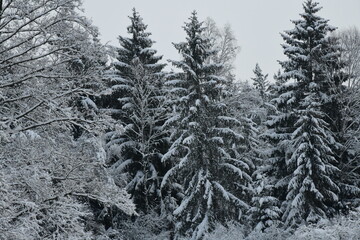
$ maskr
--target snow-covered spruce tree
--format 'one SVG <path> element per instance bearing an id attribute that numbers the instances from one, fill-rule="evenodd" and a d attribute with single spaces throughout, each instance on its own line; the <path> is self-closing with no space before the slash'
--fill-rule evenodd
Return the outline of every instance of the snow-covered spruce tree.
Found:
<path id="1" fill-rule="evenodd" d="M 286 172 L 285 161 L 283 157 L 287 146 L 285 141 L 283 145 L 278 145 L 280 138 L 286 138 L 286 133 L 288 126 L 283 128 L 283 132 L 278 135 L 274 133 L 273 124 L 278 121 L 277 117 L 280 112 L 276 110 L 278 105 L 287 104 L 285 99 L 280 99 L 279 96 L 288 89 L 283 84 L 288 80 L 281 78 L 280 69 L 273 77 L 275 83 L 270 83 L 264 79 L 261 69 L 256 70 L 257 66 L 254 71 L 255 75 L 259 77 L 260 86 L 265 82 L 266 88 L 260 87 L 256 89 L 266 89 L 266 98 L 261 99 L 261 106 L 258 107 L 263 113 L 259 123 L 259 143 L 261 152 L 260 161 L 256 161 L 256 169 L 253 174 L 254 195 L 249 213 L 255 231 L 262 231 L 267 228 L 279 226 L 282 213 L 281 212 L 279 198 L 286 198 L 281 193 L 285 192 L 286 185 L 286 181 L 278 181 Z M 286 119 L 285 113 L 281 118 Z"/>
<path id="2" fill-rule="evenodd" d="M 213 229 L 215 223 L 219 222 L 223 224 L 228 220 L 243 220 L 242 214 L 249 208 L 248 203 L 250 196 L 249 184 L 251 183 L 251 178 L 248 173 L 250 166 L 241 159 L 238 150 L 238 144 L 245 138 L 233 129 L 242 123 L 228 115 L 229 110 L 222 100 L 226 79 L 214 75 L 222 65 L 207 64 L 207 59 L 214 54 L 208 39 L 201 34 L 204 30 L 194 11 L 184 27 L 187 37 L 187 41 L 174 45 L 183 58 L 179 61 L 172 61 L 172 64 L 182 70 L 166 83 L 170 86 L 171 93 L 175 95 L 174 110 L 174 116 L 166 124 L 173 124 L 174 128 L 171 138 L 173 143 L 168 152 L 163 158 L 164 162 L 171 161 L 174 166 L 167 172 L 162 182 L 163 189 L 175 182 L 182 184 L 184 195 L 180 204 L 173 212 L 175 223 L 175 239 L 182 235 L 191 236 L 192 239 L 202 239 L 207 232 Z"/>
<path id="3" fill-rule="evenodd" d="M 296 111 L 300 116 L 298 120 L 295 124 L 296 129 L 293 134 L 292 139 L 295 150 L 288 162 L 289 169 L 294 169 L 293 174 L 288 186 L 287 202 L 286 210 L 284 213 L 284 218 L 286 225 L 292 225 L 299 224 L 302 219 L 308 222 L 316 222 L 320 219 L 333 214 L 339 199 L 338 194 L 340 190 L 334 179 L 338 170 L 335 166 L 336 160 L 330 146 L 335 139 L 329 133 L 326 122 L 323 120 L 324 114 L 321 110 L 321 95 L 317 82 L 313 80 L 312 84 L 308 85 L 304 92 L 305 98 L 301 100 L 299 110 Z"/>
<path id="4" fill-rule="evenodd" d="M 255 231 L 262 231 L 272 226 L 279 226 L 281 216 L 280 203 L 276 197 L 272 196 L 274 190 L 274 186 L 273 182 L 269 176 L 268 171 L 268 165 L 263 165 L 256 165 L 257 169 L 253 174 L 254 195 L 252 199 L 251 206 L 252 206 L 249 211 L 249 216 L 253 227 Z"/>
<path id="5" fill-rule="evenodd" d="M 276 180 L 274 196 L 283 202 L 283 220 L 287 226 L 296 226 L 304 222 L 315 222 L 322 218 L 330 216 L 336 211 L 339 198 L 339 188 L 336 174 L 340 171 L 336 166 L 337 159 L 332 149 L 340 145 L 335 141 L 334 134 L 330 130 L 324 110 L 328 103 L 332 93 L 331 89 L 335 84 L 335 79 L 329 76 L 329 72 L 333 71 L 332 66 L 338 51 L 330 43 L 328 33 L 335 29 L 328 25 L 327 21 L 316 15 L 319 10 L 318 3 L 308 0 L 303 5 L 304 11 L 301 15 L 301 20 L 293 21 L 295 28 L 282 34 L 285 44 L 283 43 L 284 53 L 289 59 L 280 63 L 284 71 L 278 78 L 285 82 L 278 89 L 278 96 L 273 100 L 279 112 L 268 121 L 269 130 L 266 134 L 274 144 L 270 160 L 272 175 Z"/>
<path id="6" fill-rule="evenodd" d="M 249 220 L 249 225 L 259 231 L 277 223 L 280 217 L 280 212 L 277 199 L 271 196 L 270 194 L 273 189 L 273 186 L 268 178 L 266 162 L 268 156 L 267 151 L 268 147 L 268 143 L 259 137 L 261 133 L 265 130 L 262 120 L 266 120 L 267 111 L 258 91 L 252 86 L 247 83 L 243 83 L 239 88 L 232 87 L 234 90 L 227 99 L 226 103 L 230 108 L 234 115 L 241 123 L 241 127 L 236 128 L 244 137 L 244 139 L 239 147 L 241 154 L 240 158 L 251 166 L 253 182 L 253 196 L 251 200 L 251 207 L 247 213 Z"/>
<path id="7" fill-rule="evenodd" d="M 127 187 L 128 192 L 132 194 L 133 198 L 139 209 L 146 211 L 151 207 L 155 207 L 159 202 L 159 190 L 160 184 L 159 179 L 164 171 L 161 161 L 162 153 L 159 147 L 163 146 L 167 135 L 162 126 L 166 119 L 165 95 L 161 89 L 161 79 L 149 73 L 139 59 L 135 58 L 132 63 L 132 77 L 131 81 L 124 81 L 124 85 L 120 86 L 127 94 L 125 98 L 119 99 L 123 104 L 122 110 L 127 114 L 127 121 L 123 121 L 124 128 L 123 132 L 115 140 L 116 144 L 109 147 L 119 159 L 112 167 L 115 175 L 119 175 L 124 172 L 130 174 L 130 178 Z M 113 140 L 108 144 L 114 144 Z"/>
<path id="8" fill-rule="evenodd" d="M 256 105 L 256 109 L 255 111 L 256 113 L 251 115 L 252 120 L 258 125 L 260 131 L 259 132 L 260 134 L 264 132 L 265 128 L 265 126 L 264 122 L 266 121 L 268 113 L 269 108 L 273 108 L 272 107 L 269 103 L 270 97 L 269 89 L 270 91 L 270 85 L 267 79 L 268 75 L 269 74 L 264 75 L 258 63 L 256 63 L 255 68 L 253 71 L 254 75 L 254 77 L 250 79 L 253 81 L 253 86 L 256 89 L 252 89 L 250 90 L 255 92 L 257 96 L 259 104 Z"/>
<path id="9" fill-rule="evenodd" d="M 253 72 L 255 76 L 252 78 L 251 79 L 253 80 L 253 84 L 257 90 L 258 90 L 263 101 L 266 101 L 267 99 L 267 92 L 269 88 L 269 83 L 267 79 L 268 75 L 269 74 L 263 74 L 261 69 L 258 63 L 256 63 L 255 70 L 254 68 Z"/>
<path id="10" fill-rule="evenodd" d="M 271 165 L 268 161 L 268 153 L 269 145 L 265 139 L 258 137 L 267 129 L 264 125 L 269 110 L 268 103 L 263 101 L 260 96 L 260 92 L 252 86 L 247 83 L 243 83 L 240 87 L 232 92 L 231 97 L 228 99 L 227 104 L 232 110 L 234 115 L 242 124 L 241 128 L 238 129 L 244 137 L 243 143 L 240 147 L 241 149 L 241 158 L 246 159 L 253 163 L 252 169 L 253 187 L 253 195 L 251 205 L 248 213 L 251 224 L 258 232 L 272 225 L 277 224 L 280 217 L 279 201 L 275 198 L 271 196 L 274 187 L 272 179 L 269 176 L 268 171 L 271 167 Z"/>
<path id="11" fill-rule="evenodd" d="M 162 128 L 162 124 L 166 121 L 165 98 L 163 87 L 164 73 L 161 71 L 164 65 L 157 62 L 162 58 L 159 56 L 155 56 L 156 50 L 150 48 L 154 42 L 149 38 L 150 33 L 145 32 L 146 26 L 134 8 L 132 17 L 130 17 L 131 24 L 128 28 L 128 33 L 133 35 L 131 38 L 119 37 L 122 48 L 118 49 L 118 62 L 115 62 L 115 70 L 110 79 L 116 84 L 112 86 L 113 92 L 111 96 L 113 102 L 115 100 L 119 102 L 109 108 L 116 108 L 121 106 L 121 114 L 115 116 L 124 127 L 123 132 L 116 131 L 107 133 L 109 161 L 115 175 L 119 176 L 123 173 L 129 174 L 127 189 L 132 196 L 139 210 L 146 211 L 151 207 L 157 206 L 159 202 L 159 177 L 164 175 L 165 170 L 161 161 L 162 153 L 166 152 L 166 135 Z"/>
<path id="12" fill-rule="evenodd" d="M 271 100 L 277 98 L 281 93 L 281 88 L 287 81 L 286 79 L 282 78 L 281 77 L 282 73 L 280 69 L 273 75 L 274 82 L 273 80 L 273 83 L 269 84 L 269 93 L 270 97 L 269 104 L 271 104 L 275 107 L 276 104 L 273 104 L 276 102 L 271 103 Z"/>
<path id="13" fill-rule="evenodd" d="M 121 47 L 117 49 L 116 59 L 114 63 L 115 71 L 109 79 L 108 83 L 110 88 L 103 97 L 102 102 L 103 107 L 107 108 L 112 110 L 113 117 L 116 119 L 122 119 L 122 103 L 118 101 L 119 98 L 123 98 L 126 93 L 122 89 L 117 86 L 122 85 L 124 80 L 131 80 L 133 76 L 131 66 L 132 66 L 132 62 L 135 58 L 139 58 L 140 62 L 142 63 L 149 73 L 157 75 L 162 74 L 162 70 L 166 65 L 158 63 L 163 57 L 156 55 L 157 51 L 151 47 L 155 43 L 150 37 L 151 33 L 146 31 L 147 27 L 139 13 L 134 8 L 133 11 L 132 16 L 128 16 L 132 24 L 127 27 L 127 31 L 130 37 L 119 36 L 119 42 Z"/>
<path id="14" fill-rule="evenodd" d="M 255 170 L 252 174 L 253 181 L 254 195 L 252 198 L 251 207 L 248 213 L 251 221 L 251 224 L 255 231 L 262 231 L 267 228 L 279 225 L 281 216 L 280 203 L 277 197 L 274 197 L 276 179 L 271 176 L 277 166 L 272 164 L 273 162 L 271 158 L 269 160 L 269 151 L 270 147 L 266 137 L 264 139 L 263 135 L 267 130 L 263 122 L 256 128 L 259 136 L 256 139 L 256 145 L 252 149 L 253 154 L 255 161 Z M 264 110 L 270 109 L 268 108 Z"/>

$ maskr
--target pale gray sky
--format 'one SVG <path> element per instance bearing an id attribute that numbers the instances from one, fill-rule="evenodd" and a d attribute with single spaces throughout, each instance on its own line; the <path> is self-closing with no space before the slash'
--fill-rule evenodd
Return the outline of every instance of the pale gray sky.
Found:
<path id="1" fill-rule="evenodd" d="M 83 0 L 85 13 L 100 30 L 102 42 L 117 46 L 119 46 L 117 36 L 126 34 L 126 28 L 130 23 L 128 17 L 131 13 L 131 9 L 135 7 L 148 26 L 148 31 L 152 33 L 152 39 L 157 43 L 153 46 L 165 59 L 179 59 L 179 55 L 171 43 L 185 41 L 185 34 L 182 27 L 194 9 L 198 12 L 200 20 L 204 20 L 208 16 L 214 19 L 220 27 L 229 22 L 237 38 L 241 49 L 235 62 L 237 78 L 241 80 L 247 80 L 253 76 L 252 72 L 257 61 L 265 73 L 269 73 L 270 78 L 279 68 L 277 61 L 284 58 L 280 45 L 283 41 L 279 33 L 293 28 L 292 20 L 299 19 L 299 15 L 302 11 L 303 0 L 174 0 Z M 342 29 L 354 26 L 360 27 L 360 0 L 318 0 L 323 9 L 317 14 L 329 20 L 331 25 Z"/>

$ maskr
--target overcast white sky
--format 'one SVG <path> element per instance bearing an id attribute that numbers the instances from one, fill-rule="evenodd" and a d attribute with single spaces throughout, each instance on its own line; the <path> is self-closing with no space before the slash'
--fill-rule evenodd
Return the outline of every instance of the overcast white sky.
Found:
<path id="1" fill-rule="evenodd" d="M 117 46 L 119 46 L 117 36 L 126 34 L 126 28 L 130 23 L 128 17 L 131 13 L 131 9 L 135 7 L 148 26 L 148 31 L 152 33 L 152 39 L 156 41 L 154 47 L 165 59 L 178 59 L 179 55 L 171 43 L 184 41 L 185 35 L 182 27 L 194 9 L 198 12 L 200 20 L 204 20 L 208 16 L 214 19 L 220 27 L 229 22 L 237 38 L 241 49 L 235 63 L 237 78 L 241 80 L 247 80 L 253 76 L 252 71 L 257 61 L 265 73 L 272 77 L 279 68 L 277 61 L 284 58 L 280 45 L 283 41 L 278 33 L 294 28 L 290 20 L 299 19 L 299 15 L 302 11 L 302 0 L 175 0 L 83 0 L 85 13 L 100 30 L 102 42 Z M 331 25 L 342 29 L 354 26 L 360 27 L 360 0 L 318 0 L 323 9 L 317 14 L 329 20 Z"/>

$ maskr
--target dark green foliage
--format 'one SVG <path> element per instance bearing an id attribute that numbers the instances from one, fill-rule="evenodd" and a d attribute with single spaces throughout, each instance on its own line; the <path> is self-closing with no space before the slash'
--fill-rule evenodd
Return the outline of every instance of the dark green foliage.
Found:
<path id="1" fill-rule="evenodd" d="M 181 69 L 180 73 L 174 74 L 167 83 L 174 98 L 174 116 L 166 123 L 175 127 L 170 139 L 173 143 L 168 152 L 163 156 L 163 161 L 171 161 L 174 166 L 165 176 L 162 184 L 162 188 L 169 188 L 178 182 L 183 187 L 183 197 L 179 206 L 173 208 L 173 213 L 175 224 L 175 233 L 177 237 L 184 235 L 190 236 L 194 239 L 202 239 L 206 233 L 214 228 L 216 221 L 224 224 L 230 220 L 244 220 L 242 215 L 249 208 L 248 204 L 251 194 L 251 178 L 249 174 L 252 163 L 247 158 L 242 158 L 240 146 L 244 140 L 244 136 L 237 132 L 236 127 L 242 127 L 241 122 L 229 115 L 229 109 L 226 105 L 223 96 L 227 95 L 225 91 L 227 80 L 216 75 L 221 65 L 208 63 L 207 59 L 215 53 L 212 49 L 208 39 L 204 37 L 202 33 L 204 29 L 193 11 L 188 23 L 184 27 L 187 37 L 187 41 L 174 45 L 182 57 L 182 61 L 172 61 L 173 65 Z"/>
<path id="2" fill-rule="evenodd" d="M 271 157 L 273 175 L 277 181 L 273 195 L 283 202 L 283 208 L 284 212 L 283 219 L 287 226 L 295 226 L 303 222 L 315 222 L 324 217 L 333 215 L 337 207 L 336 203 L 339 199 L 339 183 L 336 178 L 339 170 L 336 166 L 337 162 L 336 155 L 333 150 L 341 146 L 336 140 L 330 120 L 334 120 L 327 113 L 330 105 L 334 109 L 334 90 L 338 85 L 336 74 L 338 70 L 337 64 L 338 52 L 337 46 L 327 34 L 335 29 L 328 25 L 327 21 L 315 15 L 320 9 L 312 0 L 307 0 L 303 6 L 305 11 L 301 15 L 302 19 L 293 21 L 295 28 L 281 35 L 286 43 L 282 45 L 288 60 L 280 62 L 284 72 L 278 78 L 284 83 L 276 87 L 276 97 L 272 100 L 278 111 L 268 122 L 269 130 L 266 134 L 275 146 L 272 152 Z"/>
<path id="3" fill-rule="evenodd" d="M 117 62 L 114 63 L 115 70 L 111 78 L 112 85 L 110 99 L 114 104 L 108 106 L 113 109 L 113 117 L 119 121 L 123 127 L 123 130 L 108 133 L 107 145 L 109 149 L 109 162 L 111 163 L 114 174 L 120 176 L 125 173 L 128 174 L 128 179 L 127 190 L 132 196 L 139 210 L 147 212 L 149 209 L 159 207 L 160 198 L 159 183 L 159 179 L 165 174 L 166 168 L 160 161 L 162 155 L 167 149 L 166 133 L 163 129 L 162 126 L 166 119 L 165 93 L 163 89 L 164 74 L 162 70 L 165 65 L 158 63 L 162 56 L 156 56 L 156 50 L 150 48 L 154 42 L 149 38 L 151 34 L 145 31 L 147 27 L 142 21 L 142 19 L 134 9 L 131 18 L 131 25 L 127 28 L 131 38 L 119 36 L 121 48 L 118 49 Z"/>

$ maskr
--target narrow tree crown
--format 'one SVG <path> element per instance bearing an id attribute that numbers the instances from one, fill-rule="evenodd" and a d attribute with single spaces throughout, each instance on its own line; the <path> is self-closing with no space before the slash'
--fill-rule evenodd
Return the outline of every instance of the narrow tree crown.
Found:
<path id="1" fill-rule="evenodd" d="M 143 23 L 143 19 L 139 14 L 134 7 L 132 16 L 128 16 L 131 22 L 131 25 L 127 27 L 127 31 L 130 37 L 119 36 L 119 41 L 121 46 L 118 50 L 118 54 L 117 59 L 119 60 L 119 64 L 116 65 L 117 69 L 125 76 L 127 72 L 131 72 L 129 69 L 129 65 L 131 65 L 131 61 L 136 58 L 139 58 L 140 62 L 147 68 L 154 72 L 160 72 L 165 65 L 157 63 L 162 59 L 162 56 L 156 56 L 157 51 L 154 49 L 152 49 L 152 45 L 156 42 L 150 39 L 151 33 L 146 31 L 147 29 L 147 25 Z"/>

